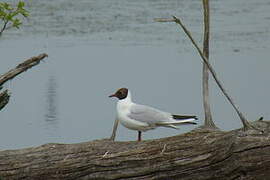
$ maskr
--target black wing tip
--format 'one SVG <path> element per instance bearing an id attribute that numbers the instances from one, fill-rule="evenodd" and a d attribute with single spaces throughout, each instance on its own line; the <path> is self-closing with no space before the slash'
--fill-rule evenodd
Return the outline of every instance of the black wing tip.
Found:
<path id="1" fill-rule="evenodd" d="M 194 118 L 192 119 L 198 120 L 197 116 L 187 115 L 178 115 L 172 114 L 173 119 L 179 119 L 177 120 L 185 119 L 189 119 Z"/>

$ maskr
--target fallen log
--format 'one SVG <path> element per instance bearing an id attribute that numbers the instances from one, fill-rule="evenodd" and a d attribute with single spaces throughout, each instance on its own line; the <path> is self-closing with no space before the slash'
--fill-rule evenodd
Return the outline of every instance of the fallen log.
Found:
<path id="1" fill-rule="evenodd" d="M 251 134 L 240 129 L 227 132 L 199 129 L 194 130 L 188 133 L 171 137 L 153 140 L 148 140 L 140 142 L 115 142 L 107 139 L 75 144 L 46 144 L 38 147 L 16 150 L 10 150 L 0 151 L 0 177 L 3 179 L 63 179 L 67 180 L 72 179 L 174 179 L 188 180 L 225 179 L 243 179 L 247 180 L 256 179 L 264 180 L 270 178 L 270 138 L 269 133 L 270 122 L 259 120 L 252 125 L 264 129 L 264 134 Z"/>

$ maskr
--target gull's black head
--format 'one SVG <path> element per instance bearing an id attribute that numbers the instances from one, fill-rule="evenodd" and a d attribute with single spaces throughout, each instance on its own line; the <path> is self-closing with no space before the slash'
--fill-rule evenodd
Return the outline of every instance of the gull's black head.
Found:
<path id="1" fill-rule="evenodd" d="M 119 89 L 113 94 L 108 97 L 117 97 L 119 100 L 124 99 L 127 97 L 128 93 L 128 89 L 126 88 L 121 88 Z"/>

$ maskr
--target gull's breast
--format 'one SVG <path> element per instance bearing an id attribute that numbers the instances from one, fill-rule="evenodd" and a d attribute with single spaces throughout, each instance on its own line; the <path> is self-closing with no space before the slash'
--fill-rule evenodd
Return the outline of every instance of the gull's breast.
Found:
<path id="1" fill-rule="evenodd" d="M 130 118 L 127 116 L 128 112 L 119 112 L 118 115 L 118 119 L 119 119 L 121 124 L 125 127 L 132 130 L 142 131 L 146 131 L 147 130 L 152 129 L 147 123 L 138 121 Z"/>
<path id="2" fill-rule="evenodd" d="M 117 109 L 117 115 L 120 122 L 123 126 L 129 129 L 133 130 L 142 131 L 146 131 L 150 129 L 152 129 L 154 128 L 148 125 L 150 124 L 143 122 L 142 122 L 129 118 L 128 115 L 130 112 L 130 108 L 127 106 L 119 106 Z"/>

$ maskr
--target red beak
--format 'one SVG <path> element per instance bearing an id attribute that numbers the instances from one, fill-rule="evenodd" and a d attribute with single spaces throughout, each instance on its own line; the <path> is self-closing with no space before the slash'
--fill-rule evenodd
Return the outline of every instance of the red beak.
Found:
<path id="1" fill-rule="evenodd" d="M 117 97 L 115 96 L 117 95 L 113 94 L 108 97 L 112 98 L 110 97 Z"/>

